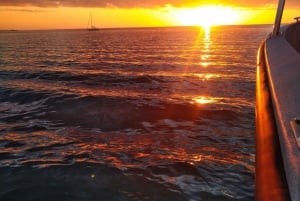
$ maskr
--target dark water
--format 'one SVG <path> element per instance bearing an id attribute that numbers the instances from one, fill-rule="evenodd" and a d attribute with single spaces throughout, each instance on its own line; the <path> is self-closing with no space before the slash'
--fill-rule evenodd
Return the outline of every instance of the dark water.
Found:
<path id="1" fill-rule="evenodd" d="M 108 29 L 90 33 L 84 30 L 0 32 L 0 201 L 68 200 L 93 201 L 99 200 L 118 201 L 146 200 L 187 201 L 254 200 L 254 135 L 255 74 L 256 52 L 259 44 L 270 30 L 271 26 L 224 26 L 204 30 L 200 28 L 186 28 Z"/>

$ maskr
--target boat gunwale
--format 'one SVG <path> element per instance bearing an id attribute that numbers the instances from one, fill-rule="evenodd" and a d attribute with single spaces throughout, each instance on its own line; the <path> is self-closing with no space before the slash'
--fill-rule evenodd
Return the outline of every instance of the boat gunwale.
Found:
<path id="1" fill-rule="evenodd" d="M 267 77 L 265 55 L 265 42 L 263 42 L 260 47 L 257 55 L 256 84 L 256 134 L 255 139 L 256 143 L 255 168 L 255 201 L 262 201 L 271 200 L 280 201 L 286 201 L 290 200 L 283 166 L 278 134 L 276 126 L 268 79 Z"/>
<path id="2" fill-rule="evenodd" d="M 266 40 L 265 52 L 266 58 L 266 63 L 268 78 L 270 85 L 272 101 L 280 143 L 283 159 L 291 200 L 300 200 L 300 191 L 299 193 L 300 185 L 300 149 L 299 149 L 290 124 L 291 120 L 300 115 L 300 108 L 299 104 L 300 100 L 300 84 L 296 84 L 300 82 L 300 68 L 296 68 L 295 66 L 299 66 L 300 62 L 300 54 L 287 42 L 284 31 L 281 35 L 272 37 Z"/>

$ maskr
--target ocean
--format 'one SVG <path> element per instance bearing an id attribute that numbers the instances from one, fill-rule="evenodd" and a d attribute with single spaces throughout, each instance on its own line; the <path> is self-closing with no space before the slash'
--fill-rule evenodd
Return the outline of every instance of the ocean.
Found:
<path id="1" fill-rule="evenodd" d="M 218 26 L 209 28 L 191 27 L 139 28 L 105 29 L 93 32 L 82 30 L 0 31 L 0 200 L 7 201 L 97 201 L 234 201 L 238 200 L 250 201 L 254 200 L 255 150 L 255 90 L 256 56 L 259 45 L 272 28 L 270 25 L 250 26 Z"/>

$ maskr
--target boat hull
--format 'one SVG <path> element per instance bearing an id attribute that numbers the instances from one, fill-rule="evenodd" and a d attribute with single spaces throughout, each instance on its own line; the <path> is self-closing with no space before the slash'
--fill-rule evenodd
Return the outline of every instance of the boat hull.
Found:
<path id="1" fill-rule="evenodd" d="M 263 43 L 258 51 L 257 64 L 256 103 L 256 162 L 255 167 L 256 171 L 255 182 L 256 187 L 255 190 L 255 201 L 285 201 L 290 200 L 282 159 L 280 146 L 273 109 L 266 67 L 265 52 L 265 43 Z"/>

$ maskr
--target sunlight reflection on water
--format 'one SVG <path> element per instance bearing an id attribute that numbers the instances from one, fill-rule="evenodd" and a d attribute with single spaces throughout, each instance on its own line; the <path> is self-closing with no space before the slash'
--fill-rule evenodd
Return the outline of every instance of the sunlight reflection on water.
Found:
<path id="1" fill-rule="evenodd" d="M 209 30 L 192 27 L 130 29 L 110 29 L 92 33 L 80 30 L 35 31 L 0 33 L 0 131 L 0 170 L 1 188 L 3 192 L 0 196 L 1 200 L 24 200 L 26 192 L 31 192 L 27 200 L 39 199 L 40 193 L 59 200 L 70 200 L 70 194 L 76 200 L 161 200 L 162 196 L 168 200 L 253 200 L 254 176 L 254 118 L 255 60 L 259 37 L 263 38 L 269 27 L 259 26 L 238 26 L 228 27 L 213 27 Z M 62 194 L 61 188 L 66 189 L 67 194 Z M 10 189 L 17 189 L 17 193 L 11 193 Z M 29 178 L 32 182 L 24 184 Z M 36 191 L 37 186 L 42 190 Z"/>

